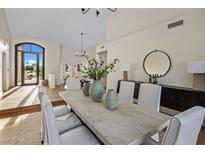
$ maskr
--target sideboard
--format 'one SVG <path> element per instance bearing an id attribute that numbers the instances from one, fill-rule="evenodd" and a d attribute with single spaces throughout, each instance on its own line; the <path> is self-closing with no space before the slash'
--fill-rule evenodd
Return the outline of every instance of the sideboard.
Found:
<path id="1" fill-rule="evenodd" d="M 162 85 L 161 100 L 160 104 L 163 108 L 164 107 L 172 109 L 179 111 L 183 111 L 188 109 L 194 106 L 201 106 L 205 107 L 205 91 L 203 91 L 195 90 L 191 88 L 178 87 L 174 86 Z M 138 99 L 138 95 L 140 86 L 141 85 L 139 84 L 144 82 L 129 80 L 126 81 L 133 82 L 135 83 L 134 99 Z M 117 91 L 118 94 L 120 87 L 120 82 L 123 80 L 118 80 Z"/>

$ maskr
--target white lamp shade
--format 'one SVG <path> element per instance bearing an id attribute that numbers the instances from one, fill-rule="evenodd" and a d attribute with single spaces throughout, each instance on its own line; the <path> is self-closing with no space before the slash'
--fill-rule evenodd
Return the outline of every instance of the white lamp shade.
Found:
<path id="1" fill-rule="evenodd" d="M 187 69 L 188 73 L 205 73 L 205 60 L 203 61 L 197 61 L 189 62 L 188 65 Z"/>
<path id="2" fill-rule="evenodd" d="M 130 69 L 130 65 L 128 64 L 122 64 L 121 69 L 122 67 L 122 71 L 129 71 Z"/>

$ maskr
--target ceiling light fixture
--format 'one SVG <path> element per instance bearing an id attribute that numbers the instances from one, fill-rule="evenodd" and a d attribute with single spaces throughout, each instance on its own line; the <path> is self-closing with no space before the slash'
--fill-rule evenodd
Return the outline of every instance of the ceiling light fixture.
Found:
<path id="1" fill-rule="evenodd" d="M 82 8 L 81 10 L 83 14 L 85 14 L 92 8 Z M 112 12 L 116 12 L 117 10 L 117 8 L 107 8 L 108 10 Z M 98 17 L 100 13 L 99 8 L 96 8 L 96 16 Z"/>
<path id="2" fill-rule="evenodd" d="M 81 33 L 81 53 L 83 53 L 83 33 Z"/>
<path id="3" fill-rule="evenodd" d="M 85 34 L 81 33 L 81 46 L 80 53 L 76 53 L 77 58 L 78 57 L 81 57 L 82 54 L 87 54 L 87 52 L 85 51 L 83 51 L 83 35 Z"/>

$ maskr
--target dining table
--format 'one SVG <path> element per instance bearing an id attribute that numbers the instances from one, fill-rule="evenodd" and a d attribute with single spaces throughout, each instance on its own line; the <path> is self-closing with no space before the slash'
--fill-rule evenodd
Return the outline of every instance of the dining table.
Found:
<path id="1" fill-rule="evenodd" d="M 154 135 L 157 132 L 167 127 L 170 117 L 169 115 L 148 109 L 136 104 L 125 101 L 119 100 L 117 106 L 114 110 L 110 110 L 106 108 L 104 102 L 94 102 L 90 96 L 84 96 L 81 90 L 70 90 L 68 91 L 64 91 L 59 93 L 63 100 L 70 106 L 72 110 L 82 121 L 95 135 L 102 143 L 108 145 L 125 145 L 132 144 L 136 145 L 141 144 L 147 139 Z"/>

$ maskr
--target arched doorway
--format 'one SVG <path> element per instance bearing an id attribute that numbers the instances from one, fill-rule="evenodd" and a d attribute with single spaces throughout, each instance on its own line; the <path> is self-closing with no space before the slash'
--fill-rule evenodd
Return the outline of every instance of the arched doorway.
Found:
<path id="1" fill-rule="evenodd" d="M 18 85 L 24 86 L 22 85 L 37 85 L 39 82 L 39 80 L 43 80 L 44 79 L 44 75 L 45 57 L 45 48 L 40 45 L 33 43 L 27 42 L 23 42 L 25 43 L 16 44 L 15 47 L 15 83 L 16 87 Z"/>

